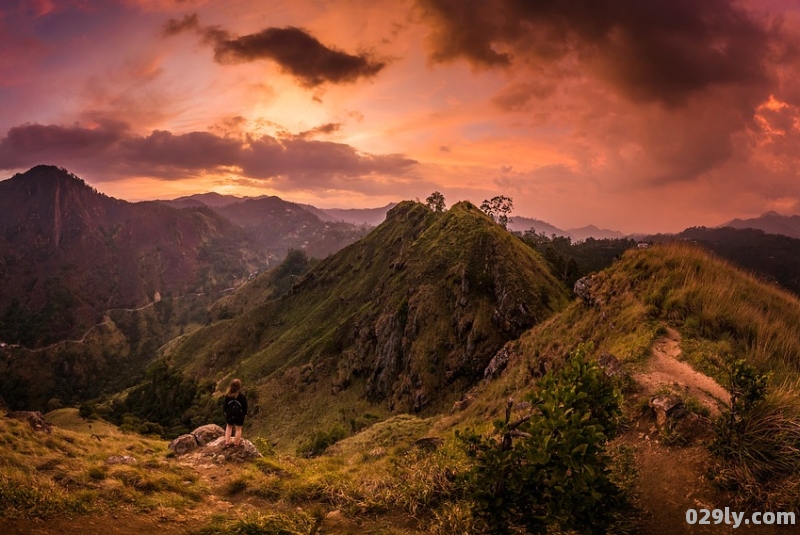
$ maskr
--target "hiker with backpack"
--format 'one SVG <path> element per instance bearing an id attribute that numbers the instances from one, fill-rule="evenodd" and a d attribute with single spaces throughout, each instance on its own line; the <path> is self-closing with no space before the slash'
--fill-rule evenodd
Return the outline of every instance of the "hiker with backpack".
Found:
<path id="1" fill-rule="evenodd" d="M 224 402 L 223 409 L 227 425 L 225 433 L 225 446 L 231 445 L 231 435 L 234 434 L 232 445 L 238 446 L 241 444 L 242 434 L 242 428 L 248 407 L 246 397 L 242 391 L 241 386 L 241 381 L 235 378 L 231 383 L 228 391 L 224 398 Z"/>

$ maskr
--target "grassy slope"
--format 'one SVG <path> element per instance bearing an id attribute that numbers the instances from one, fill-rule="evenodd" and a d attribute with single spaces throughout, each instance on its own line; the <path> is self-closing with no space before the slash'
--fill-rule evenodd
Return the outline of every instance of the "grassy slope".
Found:
<path id="1" fill-rule="evenodd" d="M 166 442 L 120 433 L 107 424 L 96 422 L 91 430 L 81 425 L 77 426 L 90 432 L 68 430 L 56 427 L 51 434 L 34 433 L 27 423 L 0 417 L 0 518 L 57 518 L 76 514 L 99 513 L 121 508 L 143 513 L 160 507 L 177 508 L 191 507 L 198 502 L 206 490 L 193 472 L 165 460 Z M 105 463 L 110 456 L 133 456 L 137 461 L 135 465 Z M 76 423 L 75 416 L 68 411 L 57 414 L 55 420 L 68 422 L 74 428 Z M 92 437 L 92 431 L 102 438 Z"/>
<path id="2" fill-rule="evenodd" d="M 591 286 L 595 304 L 587 306 L 577 298 L 565 309 L 523 335 L 514 346 L 516 357 L 503 377 L 489 385 L 467 413 L 469 417 L 483 416 L 499 409 L 507 395 L 518 395 L 531 387 L 536 377 L 583 342 L 593 342 L 595 355 L 607 351 L 633 366 L 649 356 L 651 344 L 667 324 L 681 332 L 684 356 L 697 368 L 725 383 L 717 361 L 732 356 L 746 359 L 763 371 L 773 371 L 773 383 L 797 382 L 800 369 L 800 342 L 794 326 L 800 324 L 800 300 L 792 294 L 742 271 L 696 247 L 685 244 L 673 243 L 628 252 L 610 268 L 593 276 Z"/>
<path id="3" fill-rule="evenodd" d="M 173 363 L 197 375 L 225 378 L 235 373 L 248 384 L 260 383 L 258 390 L 269 426 L 279 437 L 303 434 L 338 423 L 345 424 L 369 411 L 381 416 L 391 411 L 425 410 L 429 413 L 441 411 L 482 374 L 485 365 L 503 344 L 566 305 L 566 290 L 551 276 L 541 257 L 468 203 L 459 203 L 443 214 L 435 214 L 418 203 L 406 202 L 393 209 L 386 222 L 365 238 L 321 262 L 295 284 L 290 294 L 264 303 L 231 320 L 219 322 L 171 344 L 166 353 Z M 266 429 L 265 419 L 257 429 Z"/>

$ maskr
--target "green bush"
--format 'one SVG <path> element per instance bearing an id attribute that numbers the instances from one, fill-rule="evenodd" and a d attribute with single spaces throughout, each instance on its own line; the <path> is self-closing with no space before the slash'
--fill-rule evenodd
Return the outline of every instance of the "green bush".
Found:
<path id="1" fill-rule="evenodd" d="M 523 530 L 529 533 L 547 533 L 554 529 L 584 533 L 605 533 L 625 504 L 623 493 L 610 479 L 611 460 L 606 451 L 606 443 L 616 430 L 620 414 L 619 395 L 603 374 L 597 362 L 586 360 L 586 348 L 581 346 L 560 371 L 549 373 L 542 378 L 536 391 L 529 396 L 533 408 L 531 414 L 511 422 L 511 400 L 506 411 L 506 418 L 495 422 L 496 435 L 484 436 L 469 432 L 463 436 L 474 463 L 465 480 L 475 517 L 483 521 L 483 532 L 504 535 Z"/>
<path id="2" fill-rule="evenodd" d="M 755 368 L 742 359 L 738 359 L 727 364 L 725 371 L 728 377 L 729 389 L 731 396 L 729 409 L 720 416 L 715 423 L 715 439 L 711 446 L 712 453 L 724 458 L 739 455 L 741 451 L 743 432 L 747 426 L 754 411 L 765 398 L 767 389 L 768 375 L 757 373 Z"/>
<path id="3" fill-rule="evenodd" d="M 781 385 L 774 389 L 767 390 L 768 375 L 761 374 L 743 360 L 737 360 L 727 365 L 731 398 L 730 408 L 715 421 L 715 439 L 710 448 L 718 461 L 713 471 L 715 482 L 724 488 L 734 491 L 737 501 L 744 505 L 769 509 L 796 508 L 800 501 L 800 404 L 796 392 L 796 386 L 790 383 Z"/>

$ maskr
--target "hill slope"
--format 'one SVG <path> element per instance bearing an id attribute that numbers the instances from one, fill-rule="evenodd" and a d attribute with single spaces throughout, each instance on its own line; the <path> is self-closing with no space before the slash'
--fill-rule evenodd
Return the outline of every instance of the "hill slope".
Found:
<path id="1" fill-rule="evenodd" d="M 766 281 L 775 282 L 800 296 L 800 239 L 778 234 L 772 234 L 756 229 L 748 228 L 738 229 L 729 227 L 719 228 L 690 227 L 675 236 L 657 236 L 650 238 L 654 241 L 670 241 L 676 239 L 688 240 L 698 244 L 742 268 L 757 274 Z"/>
<path id="2" fill-rule="evenodd" d="M 312 257 L 322 258 L 343 248 L 366 234 L 366 230 L 351 223 L 324 221 L 309 209 L 301 205 L 285 201 L 275 196 L 243 200 L 222 206 L 213 206 L 215 211 L 245 230 L 254 242 L 258 244 L 269 257 L 275 260 L 282 259 L 289 249 L 302 249 Z"/>
<path id="3" fill-rule="evenodd" d="M 100 321 L 105 310 L 115 307 L 136 307 L 153 301 L 157 293 L 162 296 L 223 289 L 231 286 L 261 262 L 256 251 L 239 228 L 207 208 L 176 210 L 157 203 L 129 203 L 104 196 L 65 171 L 51 166 L 40 166 L 0 183 L 0 284 L 5 289 L 0 296 L 0 340 L 11 343 L 19 342 L 30 347 L 81 335 L 86 329 Z"/>
<path id="4" fill-rule="evenodd" d="M 483 375 L 483 370 L 502 345 L 564 306 L 567 291 L 553 278 L 540 256 L 469 203 L 459 203 L 443 214 L 435 214 L 419 203 L 403 202 L 388 213 L 387 221 L 365 238 L 321 262 L 294 284 L 290 294 L 265 302 L 234 319 L 211 325 L 171 344 L 165 353 L 172 363 L 197 376 L 241 376 L 246 383 L 258 382 L 261 399 L 269 395 L 272 407 L 269 417 L 271 424 L 292 427 L 294 437 L 310 421 L 337 421 L 339 408 L 347 405 L 349 411 L 439 411 Z M 302 392 L 302 407 L 294 402 Z"/>

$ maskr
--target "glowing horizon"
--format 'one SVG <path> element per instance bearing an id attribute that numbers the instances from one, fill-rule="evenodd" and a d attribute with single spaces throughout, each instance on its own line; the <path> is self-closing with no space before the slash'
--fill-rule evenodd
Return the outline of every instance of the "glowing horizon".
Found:
<path id="1" fill-rule="evenodd" d="M 498 0 L 470 7 L 456 0 L 339 1 L 153 0 L 11 0 L 0 11 L 0 170 L 8 176 L 42 163 L 63 166 L 108 195 L 128 200 L 166 199 L 210 191 L 241 196 L 271 195 L 324 208 L 376 207 L 441 191 L 450 204 L 464 199 L 476 203 L 500 193 L 515 198 L 515 214 L 544 220 L 563 229 L 593 225 L 627 232 L 668 232 L 776 211 L 787 214 L 800 212 L 800 57 L 791 51 L 800 31 L 797 3 L 786 1 L 628 2 L 621 8 L 586 0 L 559 7 Z"/>

